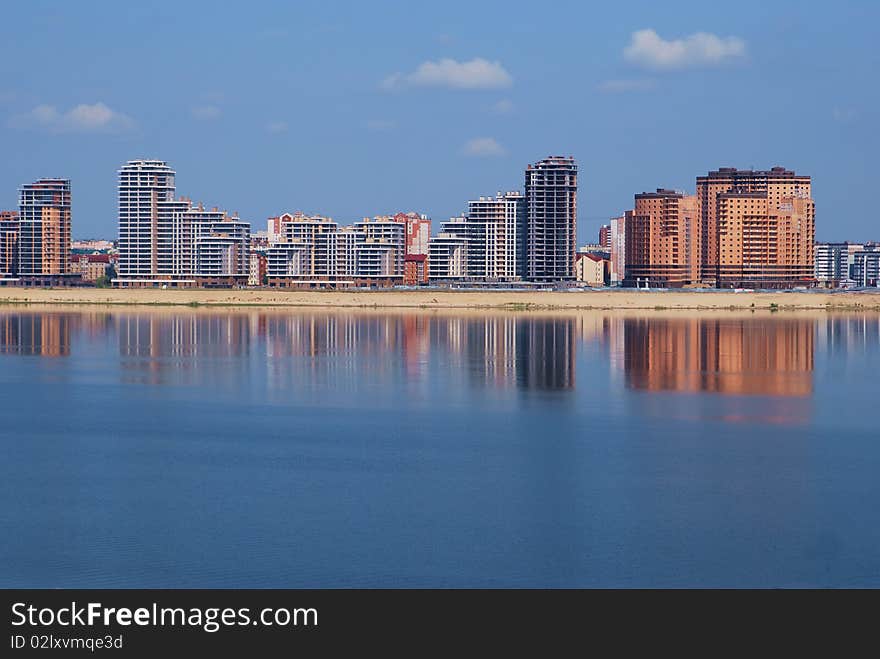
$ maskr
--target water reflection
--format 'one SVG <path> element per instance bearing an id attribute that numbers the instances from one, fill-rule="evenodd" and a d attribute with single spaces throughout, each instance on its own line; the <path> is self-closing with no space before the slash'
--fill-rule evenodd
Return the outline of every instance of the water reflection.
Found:
<path id="1" fill-rule="evenodd" d="M 807 319 L 763 319 L 751 318 L 729 319 L 641 319 L 624 319 L 625 380 L 628 387 L 653 391 L 711 392 L 720 394 L 804 397 L 812 395 L 813 387 L 815 321 Z"/>
<path id="2" fill-rule="evenodd" d="M 3 353 L 35 356 L 54 357 L 66 356 L 70 354 L 70 325 L 75 316 L 61 313 L 47 313 L 43 314 L 0 314 L 0 349 Z"/>
<path id="3" fill-rule="evenodd" d="M 120 379 L 126 383 L 215 385 L 251 377 L 259 370 L 269 391 L 299 387 L 305 389 L 315 381 L 345 392 L 364 387 L 403 386 L 413 395 L 431 395 L 425 384 L 436 372 L 444 372 L 445 386 L 461 389 L 575 391 L 578 354 L 588 362 L 587 386 L 623 387 L 636 391 L 706 393 L 717 395 L 812 398 L 817 344 L 830 356 L 857 355 L 867 346 L 880 345 L 880 317 L 873 315 L 833 316 L 665 316 L 658 314 L 641 317 L 602 313 L 549 316 L 504 314 L 468 315 L 410 313 L 244 312 L 219 313 L 195 310 L 168 312 L 8 312 L 0 314 L 0 350 L 6 354 L 67 357 L 81 345 L 108 340 L 118 347 Z M 593 363 L 597 354 L 605 364 Z"/>

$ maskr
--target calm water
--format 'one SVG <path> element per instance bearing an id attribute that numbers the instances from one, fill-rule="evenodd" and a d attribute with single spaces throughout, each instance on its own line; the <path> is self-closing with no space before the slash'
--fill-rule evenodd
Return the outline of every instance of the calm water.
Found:
<path id="1" fill-rule="evenodd" d="M 352 314 L 324 312 L 6 312 L 0 313 L 0 587 L 689 586 L 880 586 L 880 449 L 878 377 L 880 370 L 880 316 L 671 316 L 575 315 L 569 316 Z"/>

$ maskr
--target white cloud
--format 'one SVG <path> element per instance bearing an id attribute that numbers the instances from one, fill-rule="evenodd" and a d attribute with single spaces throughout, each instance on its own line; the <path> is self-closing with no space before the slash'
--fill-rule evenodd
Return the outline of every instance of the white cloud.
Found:
<path id="1" fill-rule="evenodd" d="M 489 137 L 482 137 L 469 140 L 462 148 L 462 154 L 473 157 L 488 157 L 501 156 L 506 154 L 506 150 L 493 138 Z"/>
<path id="2" fill-rule="evenodd" d="M 10 125 L 21 128 L 39 128 L 58 133 L 77 132 L 122 132 L 133 127 L 134 123 L 131 118 L 110 108 L 101 101 L 92 105 L 86 104 L 77 105 L 66 112 L 61 112 L 54 106 L 46 104 L 37 106 L 27 113 L 12 118 Z"/>
<path id="3" fill-rule="evenodd" d="M 482 58 L 475 58 L 469 61 L 460 62 L 450 58 L 445 58 L 440 60 L 422 62 L 415 71 L 405 74 L 397 72 L 387 77 L 380 85 L 385 89 L 394 89 L 406 86 L 429 86 L 459 89 L 493 89 L 509 87 L 512 83 L 512 77 L 498 61 L 489 61 Z"/>
<path id="4" fill-rule="evenodd" d="M 289 128 L 287 122 L 281 121 L 275 121 L 267 123 L 266 127 L 267 131 L 272 134 L 279 134 L 286 133 Z"/>
<path id="5" fill-rule="evenodd" d="M 201 106 L 198 106 L 191 108 L 192 117 L 198 120 L 212 120 L 218 118 L 222 111 L 217 107 L 212 105 L 205 105 Z"/>
<path id="6" fill-rule="evenodd" d="M 651 79 L 616 79 L 605 81 L 599 84 L 598 89 L 604 93 L 620 93 L 646 91 L 656 88 L 656 81 Z"/>
<path id="7" fill-rule="evenodd" d="M 366 122 L 367 129 L 374 132 L 385 132 L 393 129 L 396 125 L 394 121 L 379 119 L 371 119 Z"/>
<path id="8" fill-rule="evenodd" d="M 743 57 L 746 52 L 746 44 L 742 39 L 733 36 L 721 37 L 711 33 L 699 32 L 681 39 L 665 40 L 652 29 L 646 29 L 633 32 L 630 43 L 624 50 L 624 58 L 633 63 L 652 69 L 677 69 L 695 66 L 705 66 L 716 65 L 732 59 Z"/>
<path id="9" fill-rule="evenodd" d="M 855 109 L 846 107 L 835 107 L 832 112 L 832 116 L 835 121 L 842 123 L 848 123 L 853 121 L 858 117 L 858 113 Z"/>
<path id="10" fill-rule="evenodd" d="M 494 113 L 501 114 L 506 114 L 512 112 L 514 108 L 514 105 L 511 100 L 507 99 L 501 99 L 493 105 L 491 109 Z"/>

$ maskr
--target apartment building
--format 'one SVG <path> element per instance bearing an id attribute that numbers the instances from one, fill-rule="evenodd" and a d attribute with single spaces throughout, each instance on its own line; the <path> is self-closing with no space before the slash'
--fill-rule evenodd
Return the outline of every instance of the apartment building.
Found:
<path id="1" fill-rule="evenodd" d="M 814 274 L 818 285 L 829 288 L 836 288 L 852 280 L 852 270 L 855 254 L 864 250 L 865 246 L 861 244 L 843 242 L 841 243 L 816 243 L 814 250 Z"/>
<path id="2" fill-rule="evenodd" d="M 23 185 L 19 191 L 18 272 L 20 277 L 56 284 L 66 275 L 71 275 L 70 258 L 71 250 L 71 196 L 70 181 L 66 179 L 41 179 L 31 184 Z"/>
<path id="3" fill-rule="evenodd" d="M 354 229 L 363 233 L 365 239 L 357 245 L 357 278 L 367 285 L 391 285 L 402 282 L 404 271 L 405 241 L 405 227 L 402 223 L 383 217 L 371 219 L 367 218 L 354 224 Z"/>
<path id="4" fill-rule="evenodd" d="M 428 268 L 429 281 L 438 281 L 462 279 L 468 277 L 468 240 L 466 224 L 466 218 L 462 216 L 453 218 L 446 222 L 441 223 L 440 233 L 432 238 L 429 249 Z"/>
<path id="5" fill-rule="evenodd" d="M 163 160 L 131 160 L 118 171 L 119 257 L 118 277 L 112 281 L 118 286 L 228 286 L 242 284 L 247 280 L 249 267 L 248 259 L 250 224 L 217 208 L 206 209 L 203 204 L 194 204 L 186 197 L 176 198 L 175 173 Z"/>
<path id="6" fill-rule="evenodd" d="M 865 247 L 864 251 L 856 252 L 853 256 L 854 260 L 852 268 L 852 278 L 857 286 L 870 287 L 875 287 L 880 286 L 880 248 L 876 245 L 872 244 Z"/>
<path id="7" fill-rule="evenodd" d="M 104 253 L 102 254 L 81 254 L 73 256 L 71 266 L 72 272 L 80 275 L 83 281 L 94 283 L 107 274 L 107 271 L 111 264 L 111 255 Z"/>
<path id="8" fill-rule="evenodd" d="M 643 287 L 678 287 L 699 281 L 700 275 L 699 232 L 699 215 L 697 197 L 679 191 L 657 188 L 656 192 L 636 194 L 634 209 L 630 218 L 626 221 L 625 264 L 624 285 Z"/>
<path id="9" fill-rule="evenodd" d="M 267 272 L 267 259 L 266 255 L 258 252 L 251 251 L 249 258 L 249 265 L 248 286 L 259 286 L 263 285 Z"/>
<path id="10" fill-rule="evenodd" d="M 527 167 L 525 171 L 525 192 L 527 219 L 526 252 L 526 278 L 532 281 L 561 281 L 574 279 L 574 264 L 576 249 L 577 203 L 577 165 L 572 157 L 551 156 Z"/>
<path id="11" fill-rule="evenodd" d="M 400 212 L 390 218 L 394 221 L 404 224 L 405 228 L 405 255 L 427 255 L 429 250 L 429 246 L 431 235 L 431 220 L 425 215 L 412 212 L 404 213 Z"/>
<path id="12" fill-rule="evenodd" d="M 594 253 L 584 252 L 580 252 L 576 254 L 575 267 L 575 280 L 580 284 L 592 287 L 603 287 L 606 283 L 606 271 L 609 265 L 609 261 L 601 256 Z"/>
<path id="13" fill-rule="evenodd" d="M 247 283 L 250 267 L 249 258 L 250 224 L 235 217 L 229 217 L 223 212 L 213 211 L 206 217 L 199 217 L 193 222 L 194 250 L 194 268 L 193 273 L 201 286 L 220 287 L 240 286 Z"/>
<path id="14" fill-rule="evenodd" d="M 17 272 L 19 224 L 18 211 L 0 211 L 0 279 L 5 280 L 14 279 Z"/>
<path id="15" fill-rule="evenodd" d="M 700 211 L 700 245 L 701 277 L 704 282 L 717 287 L 752 287 L 781 288 L 810 285 L 814 282 L 815 205 L 811 197 L 811 178 L 780 167 L 765 171 L 722 168 L 697 178 L 697 194 Z"/>
<path id="16" fill-rule="evenodd" d="M 526 216 L 525 197 L 521 192 L 514 191 L 504 193 L 498 192 L 495 197 L 483 196 L 468 202 L 465 233 L 468 237 L 468 277 L 489 281 L 510 281 L 520 279 L 525 275 L 525 250 Z"/>
<path id="17" fill-rule="evenodd" d="M 612 235 L 611 228 L 610 224 L 606 224 L 601 226 L 598 233 L 598 244 L 605 250 L 610 252 L 611 246 Z"/>
<path id="18" fill-rule="evenodd" d="M 621 285 L 625 277 L 626 259 L 626 233 L 627 221 L 632 219 L 633 211 L 627 211 L 622 215 L 611 219 L 610 224 L 610 284 L 613 286 Z"/>

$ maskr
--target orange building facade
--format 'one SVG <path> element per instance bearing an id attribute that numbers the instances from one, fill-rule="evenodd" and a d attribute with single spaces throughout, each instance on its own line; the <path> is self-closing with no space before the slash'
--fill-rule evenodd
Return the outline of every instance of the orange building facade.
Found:
<path id="1" fill-rule="evenodd" d="M 815 207 L 811 194 L 811 179 L 780 167 L 775 167 L 768 171 L 740 170 L 733 168 L 722 168 L 697 178 L 697 194 L 700 210 L 700 227 L 703 235 L 700 249 L 702 282 L 717 287 L 742 287 L 787 288 L 814 284 Z"/>
<path id="2" fill-rule="evenodd" d="M 700 280 L 700 240 L 699 213 L 697 197 L 673 190 L 659 189 L 653 193 L 643 193 L 635 195 L 635 206 L 626 226 L 625 284 L 638 286 L 644 284 L 651 287 L 678 287 Z"/>
<path id="3" fill-rule="evenodd" d="M 8 277 L 14 275 L 17 271 L 17 258 L 19 229 L 20 227 L 17 211 L 0 211 L 0 277 Z"/>

